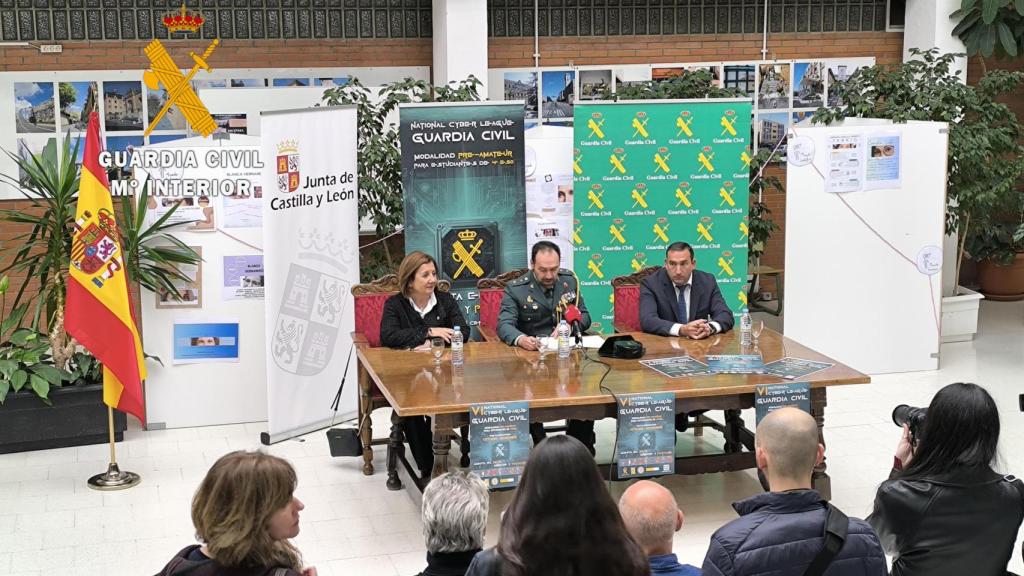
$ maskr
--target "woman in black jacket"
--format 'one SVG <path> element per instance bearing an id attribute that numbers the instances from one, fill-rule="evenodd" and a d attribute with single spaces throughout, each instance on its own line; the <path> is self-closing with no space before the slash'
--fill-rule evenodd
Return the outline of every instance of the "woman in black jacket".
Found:
<path id="1" fill-rule="evenodd" d="M 647 557 L 628 532 L 617 507 L 604 484 L 590 451 L 576 438 L 566 435 L 550 436 L 538 444 L 530 454 L 517 490 L 501 519 L 501 530 L 498 546 L 477 553 L 465 576 L 648 576 L 650 572 Z"/>
<path id="2" fill-rule="evenodd" d="M 1004 576 L 1024 514 L 1024 484 L 994 471 L 1000 426 L 997 408 L 991 396 L 982 387 L 967 383 L 956 383 L 943 387 L 932 400 L 914 446 L 907 426 L 898 448 L 893 473 L 877 490 L 873 513 L 866 519 L 875 529 L 886 552 L 893 557 L 892 576 Z"/>
<path id="3" fill-rule="evenodd" d="M 437 290 L 437 264 L 432 256 L 415 250 L 404 258 L 398 269 L 398 284 L 400 291 L 386 301 L 383 310 L 380 333 L 383 346 L 401 349 L 417 348 L 424 345 L 429 346 L 430 338 L 441 338 L 447 343 L 451 342 L 455 327 L 459 327 L 464 341 L 468 341 L 470 329 L 453 297 L 446 292 Z M 403 419 L 404 432 L 417 466 L 424 477 L 429 477 L 433 462 L 432 436 L 430 417 L 414 416 Z"/>

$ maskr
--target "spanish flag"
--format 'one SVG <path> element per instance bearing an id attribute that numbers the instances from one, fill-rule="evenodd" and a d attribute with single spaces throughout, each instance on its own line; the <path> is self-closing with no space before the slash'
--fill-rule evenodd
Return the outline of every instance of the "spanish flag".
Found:
<path id="1" fill-rule="evenodd" d="M 123 256 L 106 172 L 99 164 L 98 157 L 102 147 L 97 113 L 93 112 L 89 119 L 82 166 L 66 298 L 65 325 L 66 331 L 93 354 L 103 365 L 105 403 L 111 407 L 132 414 L 145 424 L 142 382 L 146 375 L 141 341 L 132 315 Z"/>

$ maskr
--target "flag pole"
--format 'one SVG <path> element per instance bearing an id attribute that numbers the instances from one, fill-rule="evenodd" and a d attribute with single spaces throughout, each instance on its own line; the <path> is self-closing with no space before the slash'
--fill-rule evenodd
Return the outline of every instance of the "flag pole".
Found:
<path id="1" fill-rule="evenodd" d="M 92 476 L 88 481 L 88 486 L 94 490 L 109 491 L 126 489 L 137 485 L 141 482 L 141 478 L 138 474 L 127 471 L 121 471 L 116 461 L 114 422 L 114 415 L 113 408 L 108 405 L 108 420 L 110 451 L 110 462 L 106 472 Z"/>

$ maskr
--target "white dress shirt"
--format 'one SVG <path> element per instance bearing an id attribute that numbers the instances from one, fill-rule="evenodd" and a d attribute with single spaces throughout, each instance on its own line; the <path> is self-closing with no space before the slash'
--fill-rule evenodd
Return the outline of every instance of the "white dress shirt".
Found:
<path id="1" fill-rule="evenodd" d="M 691 322 L 697 319 L 692 317 L 690 312 L 692 304 L 692 286 L 693 276 L 691 275 L 687 282 L 681 286 L 673 284 L 673 287 L 677 303 L 679 296 L 679 290 L 685 290 L 685 298 L 687 313 L 687 317 Z M 679 336 L 684 324 L 675 323 L 670 331 L 671 335 L 675 336 Z M 708 320 L 713 329 L 713 334 L 721 332 L 721 327 L 718 322 Z"/>
<path id="2" fill-rule="evenodd" d="M 409 297 L 408 299 L 414 310 L 423 318 L 428 313 L 436 306 L 437 302 L 436 294 L 432 291 L 430 296 L 424 308 L 422 309 L 419 308 L 413 298 Z"/>

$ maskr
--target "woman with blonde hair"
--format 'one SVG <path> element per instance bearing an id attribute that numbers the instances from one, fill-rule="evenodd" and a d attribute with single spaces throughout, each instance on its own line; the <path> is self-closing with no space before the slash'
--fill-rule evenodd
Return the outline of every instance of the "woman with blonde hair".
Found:
<path id="1" fill-rule="evenodd" d="M 280 458 L 259 452 L 234 451 L 223 456 L 210 468 L 193 498 L 191 514 L 197 537 L 204 544 L 187 546 L 176 555 L 157 576 L 316 576 L 315 567 L 302 568 L 301 553 L 288 541 L 299 533 L 299 513 L 305 506 L 293 495 L 298 481 L 295 471 L 288 462 Z"/>

